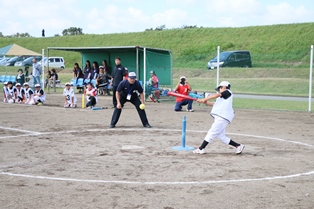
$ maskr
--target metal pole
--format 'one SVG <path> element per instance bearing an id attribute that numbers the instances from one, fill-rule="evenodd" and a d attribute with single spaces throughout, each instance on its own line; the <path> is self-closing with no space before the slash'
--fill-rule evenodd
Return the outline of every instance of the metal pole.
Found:
<path id="1" fill-rule="evenodd" d="M 310 60 L 310 68 L 309 83 L 309 102 L 308 111 L 311 112 L 311 108 L 312 92 L 312 80 L 313 76 L 312 78 L 313 72 L 313 45 L 311 45 Z"/>
<path id="2" fill-rule="evenodd" d="M 186 135 L 186 116 L 184 116 L 182 123 L 182 147 L 185 147 Z"/>
<path id="3" fill-rule="evenodd" d="M 220 77 L 219 72 L 220 68 L 219 64 L 220 60 L 220 46 L 218 46 L 217 49 L 217 82 L 216 80 L 217 85 L 216 86 L 220 85 L 219 84 L 219 75 Z"/>
<path id="4" fill-rule="evenodd" d="M 45 79 L 44 68 L 44 64 L 43 59 L 44 61 L 44 55 L 45 51 L 46 50 L 42 49 L 42 62 L 41 60 L 42 68 L 42 87 L 44 90 Z"/>
<path id="5" fill-rule="evenodd" d="M 136 73 L 139 78 L 140 78 L 139 69 L 139 49 L 140 48 L 136 47 Z"/>
<path id="6" fill-rule="evenodd" d="M 144 95 L 146 91 L 146 48 L 144 48 L 143 54 L 144 53 L 143 57 L 144 61 L 143 62 L 144 68 L 144 72 L 143 85 Z"/>

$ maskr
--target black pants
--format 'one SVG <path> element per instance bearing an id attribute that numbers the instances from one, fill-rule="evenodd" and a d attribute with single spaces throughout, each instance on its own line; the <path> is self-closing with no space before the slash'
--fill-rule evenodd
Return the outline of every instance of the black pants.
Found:
<path id="1" fill-rule="evenodd" d="M 116 95 L 117 86 L 113 86 L 112 90 L 113 92 L 113 106 L 116 107 L 117 106 L 117 102 Z"/>
<path id="2" fill-rule="evenodd" d="M 87 101 L 86 107 L 93 106 L 96 104 L 96 98 L 92 96 L 91 95 L 89 99 L 91 100 L 88 102 Z"/>
<path id="3" fill-rule="evenodd" d="M 128 102 L 131 102 L 136 108 L 140 118 L 143 125 L 149 124 L 148 121 L 145 110 L 141 110 L 139 107 L 141 103 L 140 99 L 136 96 L 134 97 L 132 96 L 131 100 Z M 115 107 L 111 122 L 111 125 L 116 125 L 120 117 L 122 110 L 123 109 L 117 109 L 119 108 Z M 125 96 L 120 95 L 120 101 L 122 108 L 127 101 Z"/>

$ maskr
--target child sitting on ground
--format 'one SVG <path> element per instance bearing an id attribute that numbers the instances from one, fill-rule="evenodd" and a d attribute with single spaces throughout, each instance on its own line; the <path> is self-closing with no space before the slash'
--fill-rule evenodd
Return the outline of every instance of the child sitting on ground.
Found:
<path id="1" fill-rule="evenodd" d="M 89 82 L 86 87 L 86 91 L 85 89 L 84 93 L 86 96 L 87 103 L 86 106 L 87 107 L 91 108 L 95 106 L 97 102 L 97 89 L 93 87 L 92 83 L 90 82 Z"/>
<path id="2" fill-rule="evenodd" d="M 75 96 L 74 91 L 71 87 L 70 83 L 66 83 L 65 86 L 64 90 L 63 91 L 63 95 L 65 99 L 64 107 L 67 108 L 69 107 L 74 108 L 77 106 L 77 98 Z"/>

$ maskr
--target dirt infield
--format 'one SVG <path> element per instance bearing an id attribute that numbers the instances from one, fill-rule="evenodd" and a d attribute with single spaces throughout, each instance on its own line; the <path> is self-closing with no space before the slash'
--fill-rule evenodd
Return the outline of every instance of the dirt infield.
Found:
<path id="1" fill-rule="evenodd" d="M 173 151 L 171 146 L 178 146 L 181 142 L 181 124 L 183 116 L 187 116 L 187 145 L 196 147 L 200 144 L 213 121 L 209 114 L 210 108 L 202 105 L 194 104 L 195 112 L 173 112 L 173 103 L 163 102 L 159 104 L 147 103 L 146 110 L 152 129 L 143 128 L 136 111 L 131 104 L 127 104 L 115 129 L 109 129 L 112 112 L 110 97 L 99 97 L 99 105 L 110 107 L 104 110 L 62 109 L 62 95 L 49 94 L 45 105 L 40 107 L 19 105 L 0 104 L 0 208 L 162 208 L 166 209 L 177 208 L 314 208 L 314 115 L 303 112 L 286 112 L 236 109 L 236 117 L 227 130 L 230 137 L 236 141 L 246 145 L 243 155 L 235 155 L 235 150 L 216 139 L 208 146 L 204 155 L 195 155 L 188 151 Z"/>

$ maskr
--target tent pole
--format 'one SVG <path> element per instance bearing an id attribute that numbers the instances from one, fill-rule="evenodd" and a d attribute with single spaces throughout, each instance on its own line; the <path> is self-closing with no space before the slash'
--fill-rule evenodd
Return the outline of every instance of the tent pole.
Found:
<path id="1" fill-rule="evenodd" d="M 144 71 L 143 85 L 144 89 L 143 87 L 144 93 L 145 95 L 146 89 L 146 49 L 144 46 L 144 50 L 143 53 L 144 53 L 143 57 L 144 61 L 143 59 Z"/>
<path id="2" fill-rule="evenodd" d="M 136 73 L 140 79 L 139 70 L 139 50 L 137 46 L 136 49 Z"/>
<path id="3" fill-rule="evenodd" d="M 42 49 L 42 62 L 41 60 L 42 66 L 42 87 L 44 90 L 45 78 L 44 80 L 45 77 L 44 72 L 45 74 L 44 69 L 44 61 L 43 63 L 45 51 L 46 50 Z"/>

